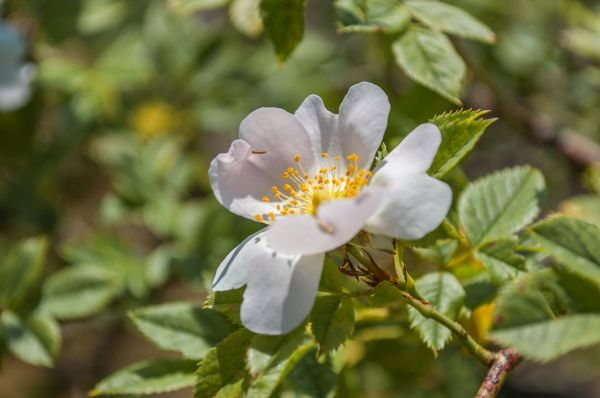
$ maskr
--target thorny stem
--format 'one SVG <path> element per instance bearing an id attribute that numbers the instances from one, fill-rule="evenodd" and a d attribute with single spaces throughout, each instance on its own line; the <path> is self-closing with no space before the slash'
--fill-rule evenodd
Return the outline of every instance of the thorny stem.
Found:
<path id="1" fill-rule="evenodd" d="M 457 336 L 468 351 L 485 366 L 489 368 L 488 372 L 475 398 L 491 398 L 496 397 L 507 378 L 510 371 L 522 361 L 522 356 L 510 349 L 504 349 L 497 352 L 489 351 L 481 345 L 459 324 L 437 310 L 419 295 L 415 288 L 414 283 L 403 264 L 398 244 L 395 244 L 396 252 L 394 256 L 396 271 L 401 270 L 403 280 L 399 281 L 379 268 L 368 253 L 351 245 L 347 246 L 348 252 L 373 274 L 371 278 L 378 282 L 387 281 L 391 283 L 401 291 L 401 296 L 406 303 L 417 310 L 424 317 L 435 320 L 449 329 L 453 334 Z"/>

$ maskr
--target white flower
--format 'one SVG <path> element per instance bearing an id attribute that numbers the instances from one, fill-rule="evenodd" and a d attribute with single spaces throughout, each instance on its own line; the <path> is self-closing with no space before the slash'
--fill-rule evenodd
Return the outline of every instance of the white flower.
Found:
<path id="1" fill-rule="evenodd" d="M 214 194 L 221 204 L 236 214 L 268 224 L 266 228 L 248 238 L 232 251 L 218 268 L 213 287 L 216 291 L 235 289 L 246 285 L 241 311 L 242 324 L 256 333 L 276 335 L 286 333 L 300 324 L 311 310 L 320 278 L 325 253 L 344 245 L 361 230 L 404 240 L 417 240 L 440 225 L 449 209 L 453 196 L 447 184 L 426 175 L 441 142 L 441 136 L 437 126 L 430 124 L 420 125 L 403 140 L 372 173 L 370 168 L 386 128 L 390 106 L 386 94 L 376 85 L 364 82 L 351 87 L 340 107 L 339 115 L 328 112 L 319 96 L 310 95 L 293 115 L 279 108 L 260 108 L 246 117 L 240 125 L 240 139 L 234 141 L 228 152 L 218 155 L 210 164 L 209 175 Z"/>
<path id="2" fill-rule="evenodd" d="M 24 105 L 29 99 L 31 95 L 31 89 L 30 84 L 34 74 L 34 67 L 24 63 L 26 44 L 22 35 L 11 26 L 0 21 L 0 111 L 12 111 Z"/>

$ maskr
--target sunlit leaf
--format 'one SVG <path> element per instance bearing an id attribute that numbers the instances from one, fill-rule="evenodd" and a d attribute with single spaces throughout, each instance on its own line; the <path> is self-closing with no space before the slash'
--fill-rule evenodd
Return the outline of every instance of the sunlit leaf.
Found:
<path id="1" fill-rule="evenodd" d="M 213 398 L 221 389 L 233 386 L 239 382 L 244 377 L 246 365 L 246 353 L 247 349 L 250 344 L 253 334 L 245 329 L 240 329 L 229 336 L 207 352 L 204 358 L 200 361 L 196 375 L 196 387 L 195 398 Z"/>
<path id="2" fill-rule="evenodd" d="M 294 331 L 284 336 L 270 336 L 258 335 L 253 338 L 248 354 L 248 361 L 250 373 L 253 380 L 247 393 L 247 397 L 258 398 L 269 398 L 297 363 L 315 346 L 315 342 L 305 335 L 302 326 Z"/>
<path id="3" fill-rule="evenodd" d="M 464 302 L 465 296 L 465 292 L 457 279 L 451 274 L 447 272 L 435 272 L 427 274 L 416 281 L 416 287 L 423 297 L 436 309 L 452 319 L 456 318 Z M 436 321 L 423 317 L 418 311 L 413 308 L 409 308 L 409 312 L 411 321 L 411 326 L 416 329 L 418 333 L 427 346 L 436 351 L 441 350 L 451 337 L 451 331 Z"/>
<path id="4" fill-rule="evenodd" d="M 22 360 L 31 364 L 36 365 L 50 367 L 53 365 L 59 352 L 61 341 L 59 326 L 51 317 L 43 314 L 35 314 L 23 317 L 9 311 L 4 311 L 0 319 L 0 333 L 9 351 Z"/>
<path id="5" fill-rule="evenodd" d="M 500 343 L 514 348 L 522 354 L 532 359 L 544 362 L 552 360 L 575 349 L 586 347 L 591 345 L 600 344 L 600 314 L 581 314 L 579 315 L 569 315 L 556 319 L 510 328 L 493 331 L 490 336 L 494 340 Z"/>
<path id="6" fill-rule="evenodd" d="M 543 247 L 551 255 L 564 267 L 570 271 L 600 284 L 600 228 L 585 221 L 572 218 L 559 216 L 540 222 L 532 227 L 533 236 Z"/>
<path id="7" fill-rule="evenodd" d="M 137 363 L 120 370 L 101 381 L 90 393 L 91 396 L 126 395 L 144 395 L 168 392 L 192 386 L 194 385 L 196 365 L 195 361 L 187 360 L 159 359 L 155 359 Z"/>
<path id="8" fill-rule="evenodd" d="M 47 245 L 47 240 L 44 238 L 31 238 L 19 242 L 4 258 L 0 260 L 0 304 L 7 308 L 11 308 L 26 296 L 38 280 L 42 273 Z"/>
<path id="9" fill-rule="evenodd" d="M 459 97 L 466 70 L 465 63 L 457 53 L 449 39 L 442 32 L 419 26 L 413 26 L 400 37 L 393 43 L 392 48 L 396 62 L 410 78 L 434 91 L 456 104 L 461 104 Z"/>
<path id="10" fill-rule="evenodd" d="M 338 31 L 343 32 L 396 32 L 401 30 L 410 20 L 411 15 L 407 8 L 402 4 L 395 0 L 335 0 L 335 6 L 337 18 Z"/>
<path id="11" fill-rule="evenodd" d="M 488 119 L 480 118 L 487 113 L 487 111 L 477 110 L 462 110 L 445 113 L 433 117 L 429 122 L 438 126 L 442 135 L 442 142 L 439 149 L 429 170 L 429 174 L 437 178 L 444 176 L 451 170 L 472 150 L 483 134 L 489 125 L 493 123 L 496 119 L 492 118 Z"/>
<path id="12" fill-rule="evenodd" d="M 178 351 L 188 358 L 195 359 L 202 358 L 209 349 L 234 330 L 233 325 L 222 315 L 212 310 L 204 309 L 192 303 L 179 302 L 158 305 L 133 310 L 129 315 L 139 330 L 150 340 L 162 349 Z"/>
<path id="13" fill-rule="evenodd" d="M 511 279 L 518 275 L 525 270 L 525 259 L 521 256 L 515 253 L 514 249 L 516 242 L 512 240 L 506 239 L 489 243 L 482 246 L 475 252 L 475 256 L 481 261 L 488 270 L 492 280 L 496 283 L 501 283 Z"/>
<path id="14" fill-rule="evenodd" d="M 424 24 L 447 33 L 453 34 L 467 38 L 482 41 L 488 43 L 494 43 L 496 39 L 495 35 L 490 28 L 463 10 L 450 4 L 432 0 L 409 0 L 404 3 L 410 10 L 414 17 Z"/>
<path id="15" fill-rule="evenodd" d="M 458 208 L 460 218 L 470 242 L 474 247 L 496 240 L 509 237 L 533 220 L 540 211 L 540 204 L 545 188 L 544 180 L 540 172 L 527 166 L 522 166 L 504 170 L 477 180 L 468 186 L 461 195 Z"/>
<path id="16" fill-rule="evenodd" d="M 122 286 L 114 273 L 100 267 L 83 264 L 63 269 L 51 275 L 44 285 L 42 303 L 44 309 L 59 319 L 70 319 L 89 316 L 99 311 L 109 304 L 122 290 Z"/>

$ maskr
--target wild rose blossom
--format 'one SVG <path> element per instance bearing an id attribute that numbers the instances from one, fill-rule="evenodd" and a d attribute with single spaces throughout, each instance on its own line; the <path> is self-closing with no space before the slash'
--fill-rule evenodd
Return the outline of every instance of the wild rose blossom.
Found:
<path id="1" fill-rule="evenodd" d="M 211 186 L 218 201 L 233 213 L 266 224 L 265 228 L 245 240 L 229 254 L 218 268 L 213 284 L 214 291 L 232 290 L 246 285 L 241 310 L 241 319 L 244 326 L 257 333 L 275 335 L 286 333 L 298 326 L 306 317 L 312 308 L 321 275 L 325 253 L 344 245 L 362 230 L 375 234 L 405 240 L 419 239 L 439 225 L 447 214 L 452 200 L 452 192 L 448 185 L 426 174 L 441 143 L 441 134 L 434 124 L 422 124 L 407 136 L 374 170 L 370 169 L 386 128 L 390 106 L 387 96 L 378 86 L 365 82 L 352 86 L 340 106 L 339 115 L 328 112 L 319 96 L 308 96 L 294 115 L 278 108 L 260 108 L 248 115 L 240 124 L 240 138 L 233 142 L 228 152 L 218 155 L 211 163 L 209 171 Z"/>
<path id="2" fill-rule="evenodd" d="M 29 99 L 31 95 L 31 89 L 30 84 L 34 74 L 34 70 L 33 66 L 26 64 L 24 60 L 26 49 L 26 44 L 22 35 L 15 29 L 11 26 L 0 21 L 0 111 L 4 111 L 9 112 L 17 109 L 24 105 Z"/>

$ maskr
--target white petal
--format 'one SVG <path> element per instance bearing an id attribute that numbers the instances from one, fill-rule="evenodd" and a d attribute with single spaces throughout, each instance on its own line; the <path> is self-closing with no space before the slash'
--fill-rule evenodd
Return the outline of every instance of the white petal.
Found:
<path id="1" fill-rule="evenodd" d="M 267 228 L 266 237 L 271 247 L 285 253 L 292 253 L 311 254 L 327 252 L 343 245 L 354 237 L 363 227 L 365 223 L 377 210 L 382 202 L 382 197 L 375 189 L 364 192 L 353 198 L 341 199 L 321 204 L 317 210 L 317 216 L 307 215 L 296 215 L 277 219 L 271 226 Z"/>
<path id="2" fill-rule="evenodd" d="M 392 151 L 388 155 L 378 167 L 378 171 L 390 164 L 395 163 L 391 166 L 396 170 L 400 170 L 403 172 L 413 171 L 414 172 L 426 172 L 429 168 L 436 154 L 441 142 L 441 134 L 437 126 L 433 124 L 422 124 L 417 127 Z"/>
<path id="3" fill-rule="evenodd" d="M 386 128 L 390 109 L 390 104 L 387 96 L 382 89 L 375 85 L 367 82 L 362 82 L 351 87 L 343 101 L 340 107 L 339 124 L 343 152 L 345 156 L 355 153 L 359 156 L 359 168 L 369 168 L 380 145 Z"/>
<path id="4" fill-rule="evenodd" d="M 440 225 L 449 210 L 452 200 L 452 191 L 448 185 L 423 173 L 402 172 L 398 170 L 393 170 L 390 163 L 385 169 L 381 169 L 373 176 L 373 180 L 367 190 L 375 188 L 385 189 L 386 201 L 375 215 L 368 220 L 365 230 L 374 233 L 405 240 L 414 240 L 419 239 Z"/>
<path id="5" fill-rule="evenodd" d="M 29 101 L 32 92 L 30 84 L 35 74 L 35 68 L 31 65 L 24 65 L 17 68 L 13 73 L 12 80 L 8 83 L 0 83 L 0 111 L 9 112 L 13 111 L 23 106 Z"/>
<path id="6" fill-rule="evenodd" d="M 261 251 L 266 250 L 266 246 L 264 243 L 264 235 L 265 229 L 249 236 L 234 249 L 229 253 L 219 266 L 217 270 L 214 278 L 212 287 L 214 291 L 225 291 L 240 288 L 246 284 L 248 275 L 251 269 L 255 264 L 248 260 L 261 255 Z"/>
<path id="7" fill-rule="evenodd" d="M 247 142 L 238 139 L 232 143 L 228 152 L 220 154 L 211 162 L 209 169 L 209 179 L 214 195 L 222 205 L 234 213 L 247 218 L 254 219 L 256 214 L 264 214 L 272 211 L 272 205 L 261 200 L 262 197 L 271 193 L 271 188 L 275 183 L 274 178 L 269 172 L 265 170 L 261 155 L 252 153 L 252 148 Z"/>
<path id="8" fill-rule="evenodd" d="M 248 281 L 241 308 L 241 319 L 244 326 L 255 333 L 271 335 L 278 335 L 287 333 L 297 327 L 306 318 L 313 306 L 323 267 L 324 254 L 305 256 L 296 255 L 292 256 L 279 254 L 267 249 L 251 258 L 256 263 L 248 277 Z"/>
<path id="9" fill-rule="evenodd" d="M 254 151 L 266 153 L 257 158 L 257 162 L 265 171 L 280 179 L 283 172 L 290 166 L 295 166 L 294 158 L 296 154 L 300 154 L 302 164 L 308 171 L 318 164 L 310 137 L 299 120 L 293 115 L 279 108 L 259 108 L 247 116 L 240 124 L 240 138 L 249 143 Z"/>
<path id="10" fill-rule="evenodd" d="M 302 123 L 309 136 L 316 155 L 318 156 L 322 153 L 327 153 L 333 156 L 343 155 L 341 148 L 340 137 L 338 129 L 338 115 L 332 113 L 326 109 L 322 100 L 319 96 L 312 95 L 307 97 L 295 113 L 296 118 Z"/>

